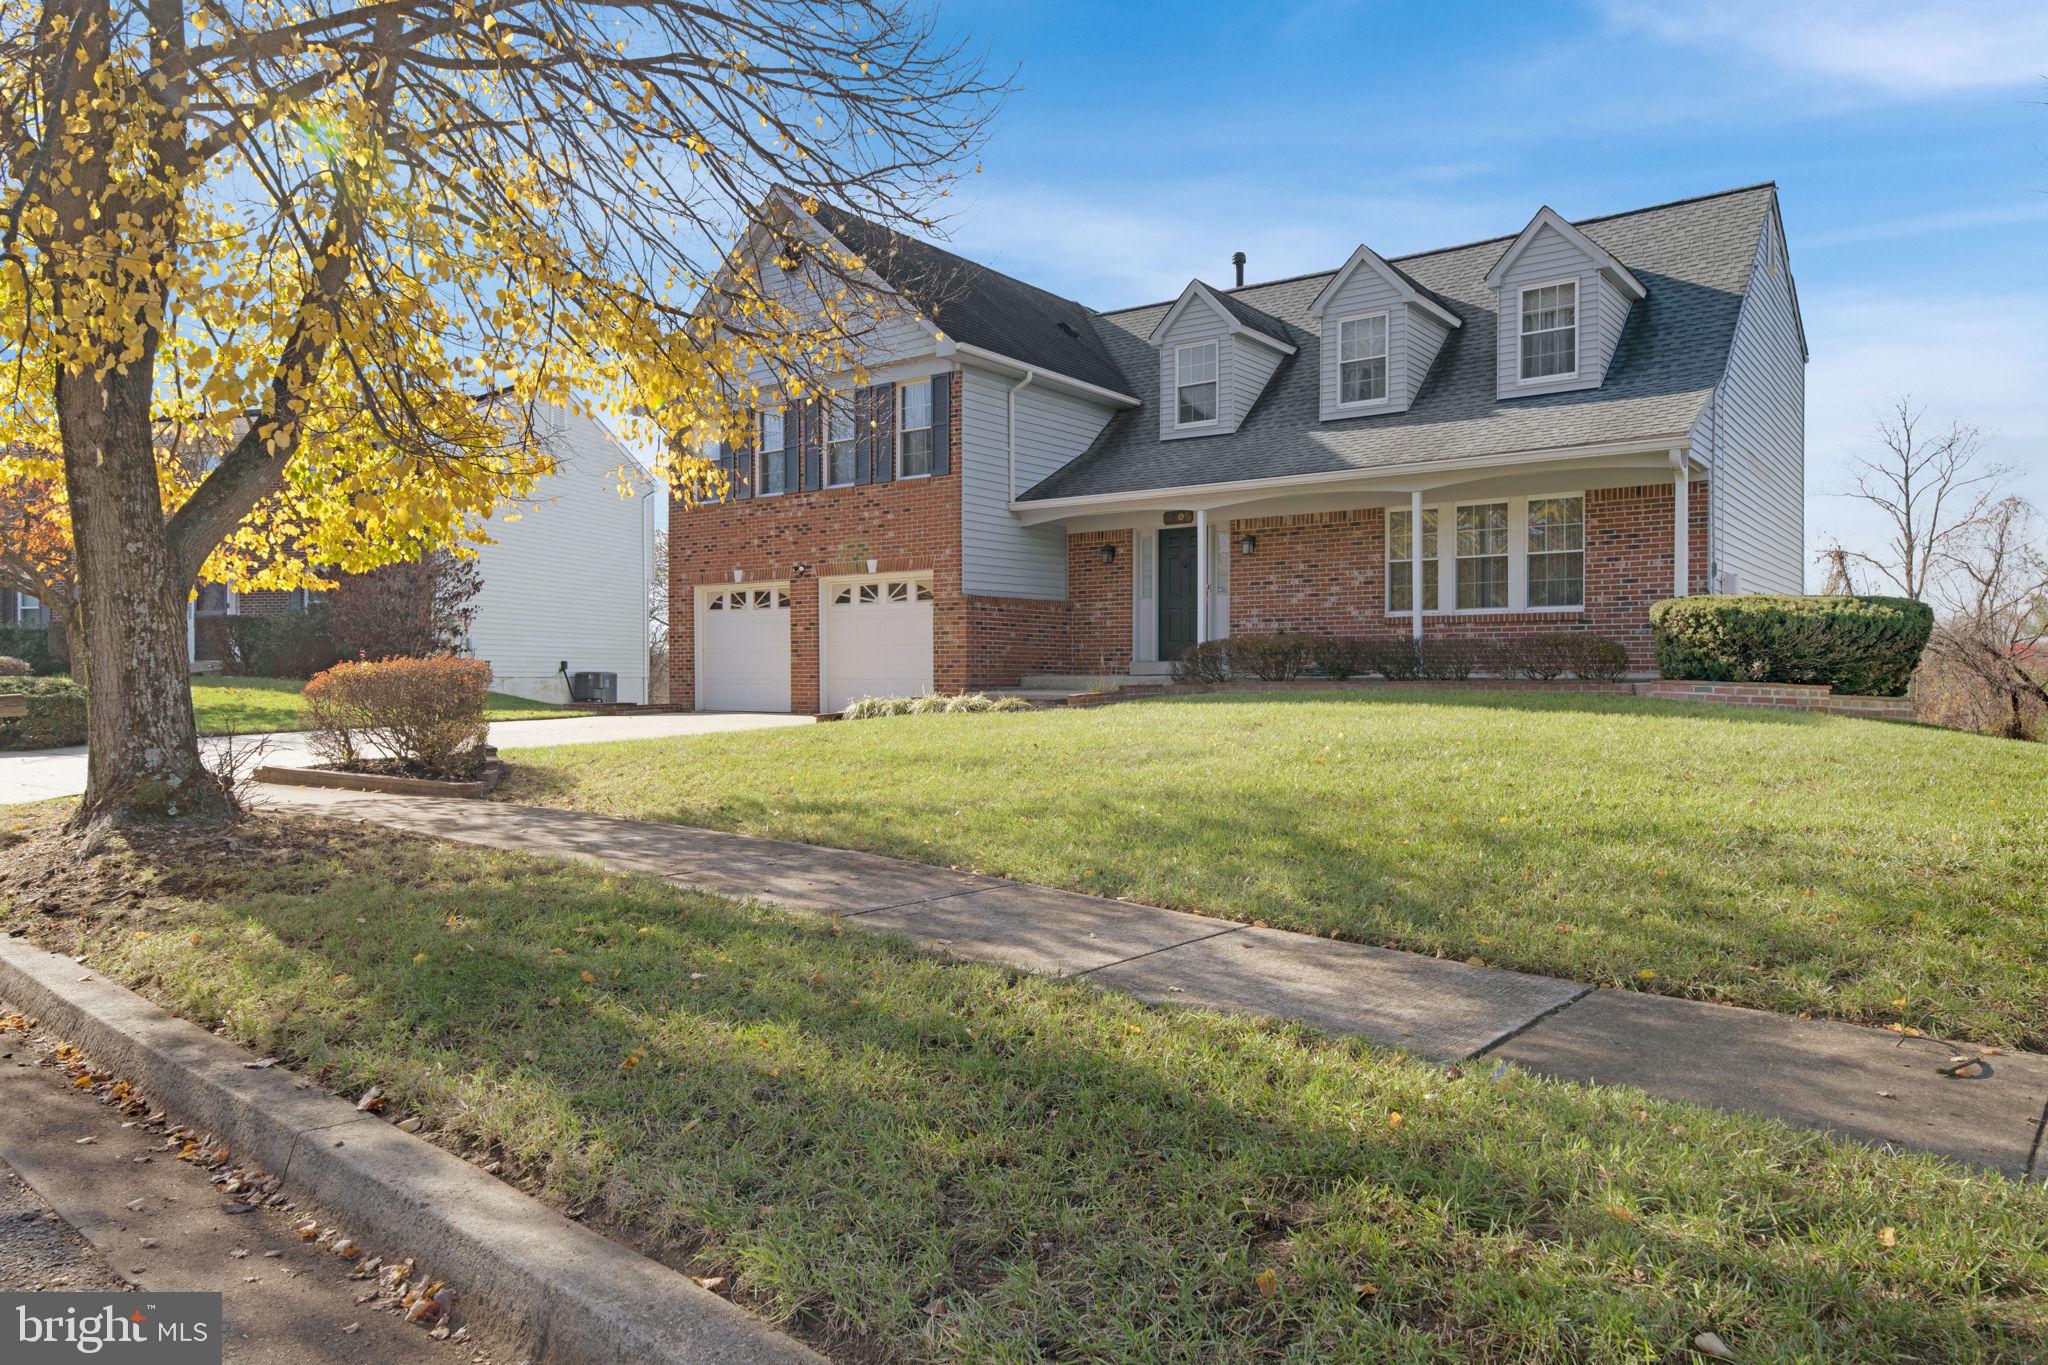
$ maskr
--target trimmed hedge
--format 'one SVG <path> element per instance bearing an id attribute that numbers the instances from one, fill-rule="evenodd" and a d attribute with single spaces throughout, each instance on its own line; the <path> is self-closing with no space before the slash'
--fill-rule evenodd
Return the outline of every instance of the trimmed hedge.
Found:
<path id="1" fill-rule="evenodd" d="M 1172 678 L 1178 684 L 1213 684 L 1250 677 L 1263 681 L 1291 681 L 1312 667 L 1335 682 L 1370 674 L 1392 681 L 1465 681 L 1479 675 L 1549 681 L 1569 674 L 1585 681 L 1614 682 L 1628 671 L 1628 654 L 1621 644 L 1595 636 L 1575 633 L 1552 633 L 1489 639 L 1433 638 L 1418 642 L 1408 637 L 1335 637 L 1257 634 L 1207 642 L 1189 649 L 1173 667 Z"/>
<path id="2" fill-rule="evenodd" d="M 52 643 L 52 628 L 15 625 L 0 625 L 0 655 L 17 658 L 26 662 L 37 675 L 46 675 L 61 671 L 62 663 L 56 656 Z"/>
<path id="3" fill-rule="evenodd" d="M 308 679 L 338 663 L 342 657 L 332 637 L 329 606 L 324 600 L 313 603 L 304 610 L 269 615 L 224 617 L 231 657 L 228 662 L 231 672 L 245 676 Z"/>
<path id="4" fill-rule="evenodd" d="M 312 746 L 327 761 L 345 769 L 362 769 L 382 756 L 403 765 L 409 775 L 458 780 L 477 778 L 487 757 L 489 663 L 475 659 L 430 658 L 339 664 L 311 679 L 302 693 Z"/>
<path id="5" fill-rule="evenodd" d="M 1658 670 L 1666 679 L 1823 685 L 1846 695 L 1904 696 L 1933 628 L 1934 616 L 1929 605 L 1903 598 L 1876 596 L 1704 596 L 1665 600 L 1651 607 Z"/>
<path id="6" fill-rule="evenodd" d="M 0 693 L 27 695 L 28 715 L 16 718 L 0 718 L 0 749 L 40 749 L 85 743 L 87 731 L 87 692 L 67 679 L 47 679 L 8 677 L 0 679 Z"/>

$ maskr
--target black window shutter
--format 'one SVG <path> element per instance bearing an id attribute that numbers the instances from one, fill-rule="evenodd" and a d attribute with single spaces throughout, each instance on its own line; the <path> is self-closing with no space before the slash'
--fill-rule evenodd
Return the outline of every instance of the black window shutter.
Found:
<path id="1" fill-rule="evenodd" d="M 803 404 L 795 404 L 785 408 L 785 425 L 783 459 L 784 463 L 783 488 L 787 493 L 800 490 L 800 476 Z"/>
<path id="2" fill-rule="evenodd" d="M 824 415 L 819 400 L 806 400 L 800 407 L 802 427 L 801 438 L 801 475 L 800 486 L 803 491 L 812 491 L 821 487 L 820 451 L 820 427 Z"/>
<path id="3" fill-rule="evenodd" d="M 950 409 L 952 378 L 950 374 L 940 374 L 931 379 L 931 471 L 934 476 L 950 473 L 951 460 L 951 416 Z"/>
<path id="4" fill-rule="evenodd" d="M 855 389 L 852 396 L 854 431 L 855 484 L 868 484 L 874 482 L 876 458 L 880 453 L 877 449 L 872 421 L 872 390 L 867 388 Z"/>
<path id="5" fill-rule="evenodd" d="M 887 419 L 893 403 L 893 385 L 883 385 L 866 390 L 868 427 L 874 452 L 874 480 L 880 484 L 892 481 L 895 469 L 893 427 Z"/>
<path id="6" fill-rule="evenodd" d="M 729 483 L 737 483 L 733 479 L 733 459 L 730 444 L 720 441 L 712 444 L 710 451 L 710 457 L 715 464 L 728 478 Z M 732 500 L 737 497 L 736 488 L 728 491 L 725 500 Z"/>

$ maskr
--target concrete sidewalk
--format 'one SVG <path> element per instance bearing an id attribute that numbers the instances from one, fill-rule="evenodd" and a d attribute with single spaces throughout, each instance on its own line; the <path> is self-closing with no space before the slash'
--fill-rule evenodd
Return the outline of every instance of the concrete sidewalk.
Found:
<path id="1" fill-rule="evenodd" d="M 571 744 L 661 738 L 816 723 L 814 716 L 750 713 L 660 713 L 645 715 L 584 715 L 497 722 L 490 726 L 489 742 L 503 750 Z M 83 794 L 87 778 L 86 748 L 82 746 L 0 753 L 0 805 L 53 799 Z M 317 763 L 303 732 L 275 732 L 235 736 L 211 736 L 200 739 L 202 752 L 210 758 L 229 745 L 268 744 L 267 761 L 279 766 L 302 766 Z"/>
<path id="2" fill-rule="evenodd" d="M 477 845 L 590 860 L 610 869 L 655 875 L 679 887 L 841 917 L 853 925 L 901 935 L 951 955 L 1088 980 L 1160 1004 L 1191 1005 L 1295 1020 L 1447 1062 L 1489 1054 L 1561 1079 L 1638 1086 L 1653 1094 L 1773 1117 L 1860 1140 L 1928 1151 L 2025 1179 L 2048 1169 L 2037 1151 L 2048 1106 L 2048 1055 L 1989 1056 L 1964 1079 L 1941 1074 L 1952 1056 L 1976 1051 L 1894 1033 L 1508 972 L 968 874 L 862 853 L 577 812 L 502 803 L 264 786 L 258 798 L 272 809 L 356 820 Z"/>

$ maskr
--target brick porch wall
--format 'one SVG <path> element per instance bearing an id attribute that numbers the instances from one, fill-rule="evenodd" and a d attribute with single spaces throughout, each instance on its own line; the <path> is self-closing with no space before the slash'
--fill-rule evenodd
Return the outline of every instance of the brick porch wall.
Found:
<path id="1" fill-rule="evenodd" d="M 819 709 L 819 578 L 867 572 L 867 560 L 877 560 L 876 572 L 930 572 L 933 577 L 934 686 L 941 692 L 962 692 L 970 686 L 970 605 L 962 595 L 960 469 L 961 383 L 957 372 L 953 378 L 950 472 L 942 476 L 810 491 L 694 508 L 672 507 L 670 529 L 670 703 L 695 706 L 695 588 L 733 582 L 733 568 L 743 569 L 745 582 L 788 581 L 791 601 L 791 705 L 796 713 Z M 808 577 L 793 577 L 796 564 L 810 565 Z"/>
<path id="2" fill-rule="evenodd" d="M 1283 631 L 1366 637 L 1396 637 L 1410 632 L 1409 619 L 1385 614 L 1385 512 L 1379 508 L 1232 521 L 1231 630 L 1234 635 Z M 1648 606 L 1671 595 L 1673 490 L 1669 484 L 1590 490 L 1585 496 L 1586 604 L 1580 611 L 1504 613 L 1482 617 L 1424 617 L 1425 638 L 1490 639 L 1551 632 L 1584 632 L 1623 644 L 1635 671 L 1654 669 Z M 1691 487 L 1689 568 L 1694 592 L 1705 590 L 1709 489 L 1702 481 Z M 1248 531 L 1258 539 L 1253 556 L 1237 553 L 1237 540 Z M 1078 623 L 1083 606 L 1077 594 L 1075 610 Z"/>
<path id="3" fill-rule="evenodd" d="M 1129 669 L 1132 651 L 1133 575 L 1135 571 L 1134 532 L 1128 529 L 1075 533 L 1068 536 L 1068 590 L 1071 603 L 1069 661 L 1055 672 L 1122 673 Z M 1113 563 L 1103 563 L 1103 546 L 1114 546 L 1116 553 Z"/>
<path id="4" fill-rule="evenodd" d="M 1015 686 L 1022 675 L 1066 672 L 1069 647 L 1069 602 L 1061 600 L 971 596 L 966 599 L 968 616 L 969 686 L 975 689 Z"/>

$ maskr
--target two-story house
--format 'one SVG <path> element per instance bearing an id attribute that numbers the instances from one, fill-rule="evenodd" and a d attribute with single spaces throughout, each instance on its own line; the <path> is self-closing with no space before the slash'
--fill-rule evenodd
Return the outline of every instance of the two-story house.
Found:
<path id="1" fill-rule="evenodd" d="M 1388 259 L 1363 243 L 1332 271 L 1227 289 L 1194 280 L 1172 301 L 1100 313 L 844 212 L 781 205 L 791 229 L 862 261 L 869 287 L 900 302 L 902 323 L 872 332 L 859 387 L 757 411 L 751 445 L 722 451 L 736 490 L 726 502 L 671 511 L 672 700 L 703 709 L 834 711 L 854 698 L 1013 685 L 1029 675 L 1156 675 L 1195 643 L 1236 633 L 1287 631 L 1358 636 L 1479 637 L 1517 632 L 1586 632 L 1623 643 L 1636 670 L 1651 672 L 1650 604 L 1684 593 L 1802 591 L 1804 342 L 1774 186 L 1765 184 L 1572 223 L 1544 207 L 1514 236 Z"/>

